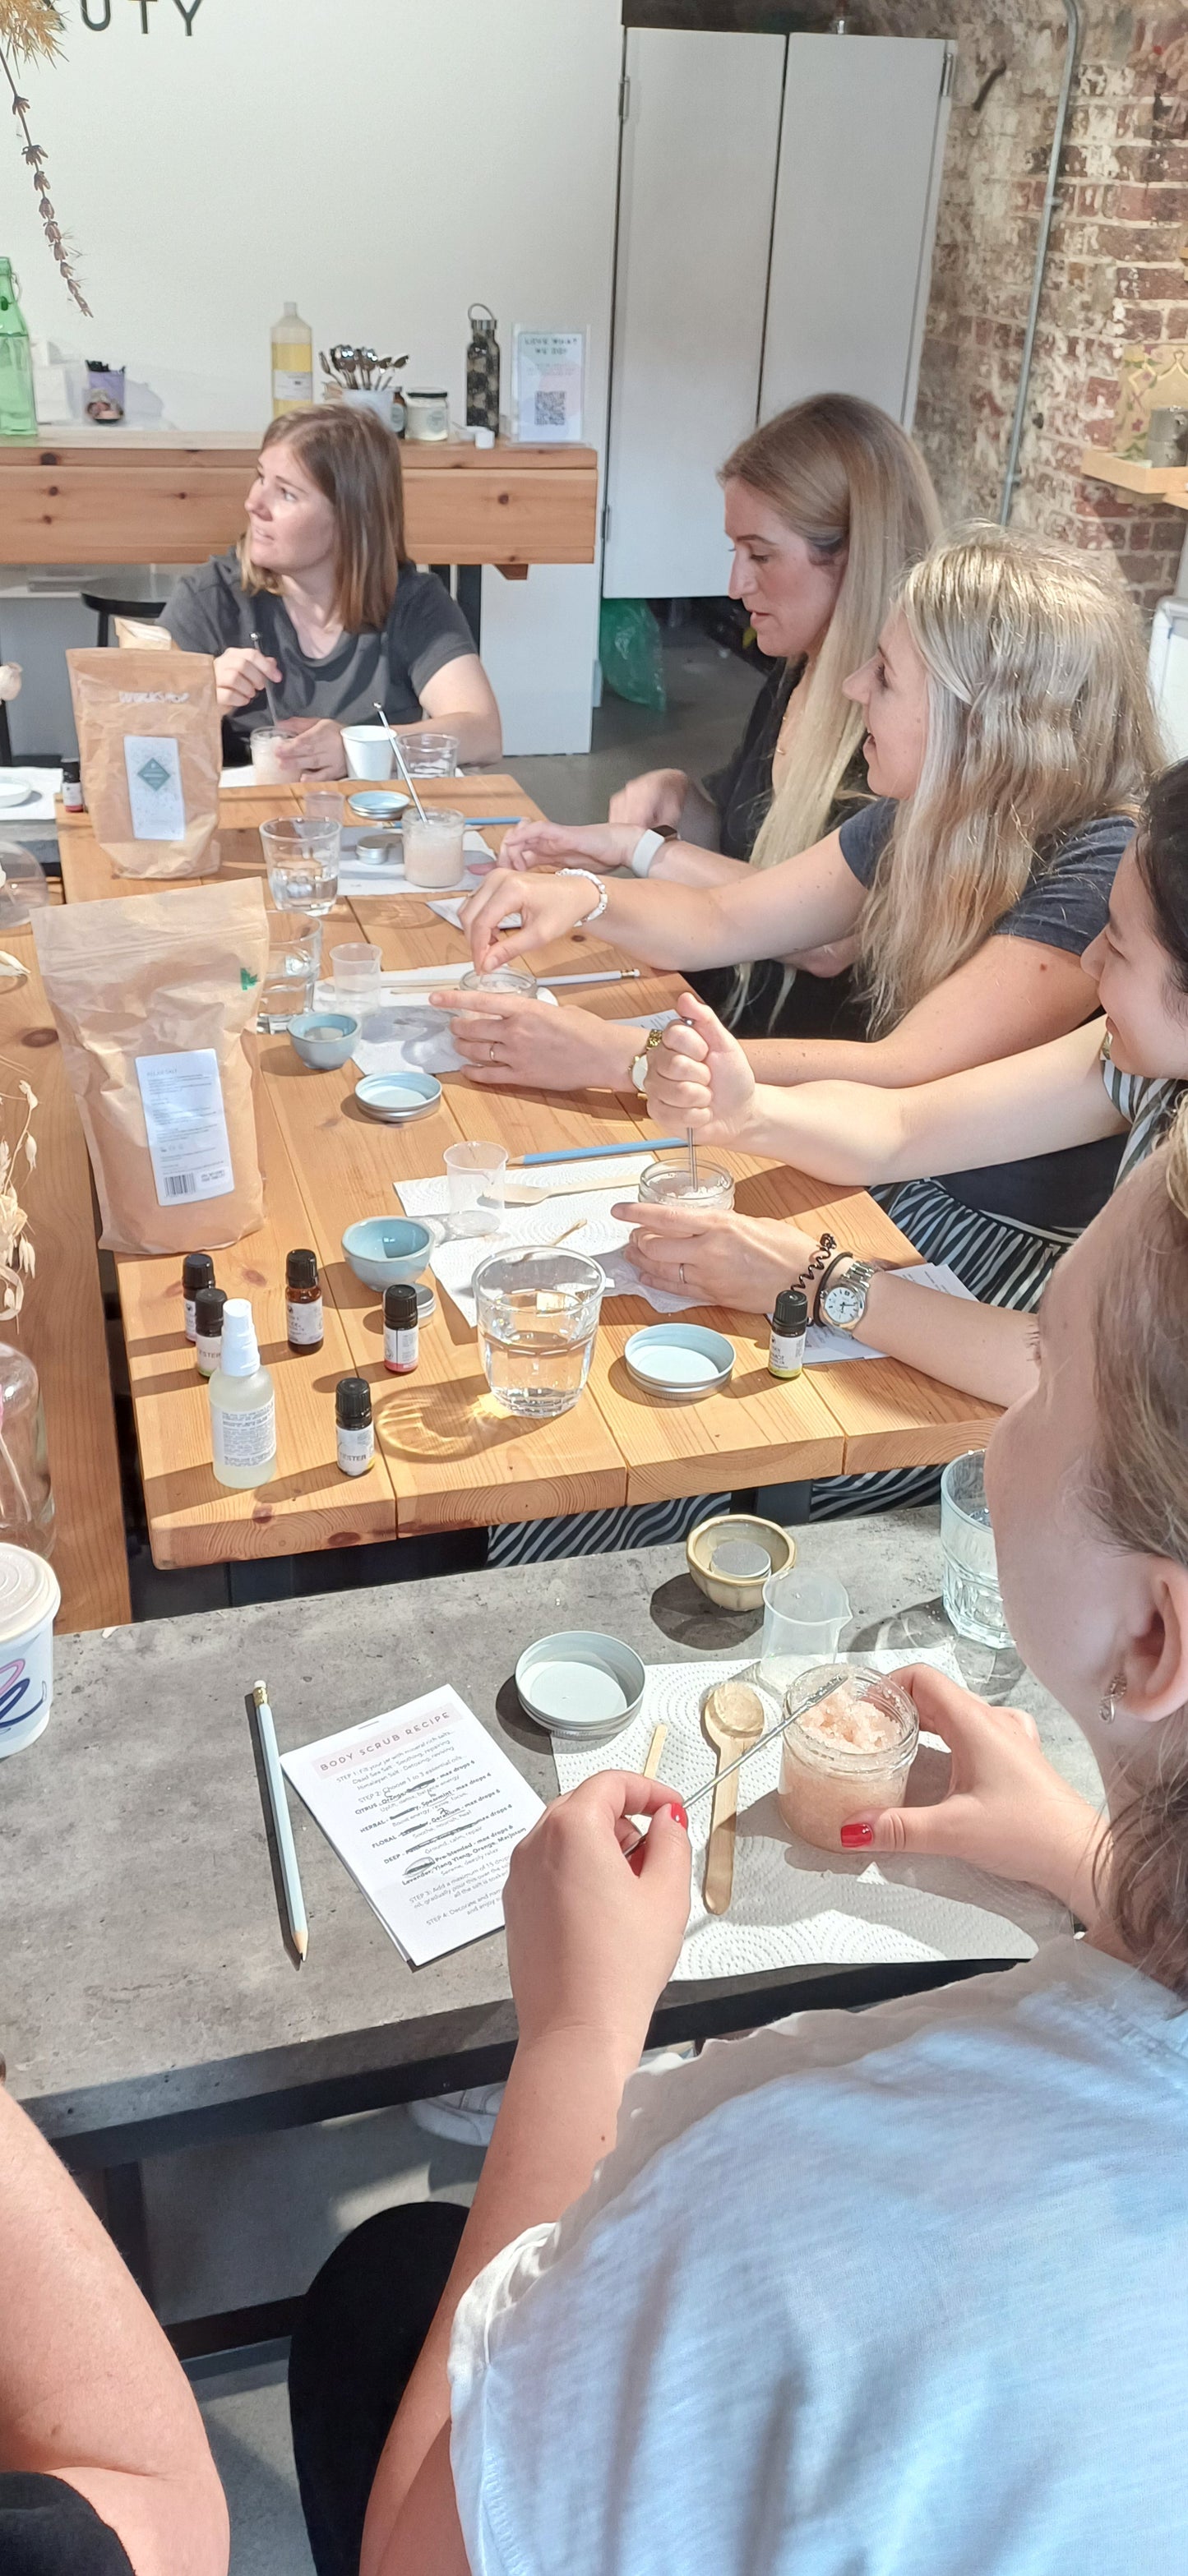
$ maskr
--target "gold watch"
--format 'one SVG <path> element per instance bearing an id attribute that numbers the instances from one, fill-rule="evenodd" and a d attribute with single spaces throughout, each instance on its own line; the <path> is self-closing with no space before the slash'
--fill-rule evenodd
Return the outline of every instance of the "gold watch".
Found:
<path id="1" fill-rule="evenodd" d="M 662 1041 L 664 1030 L 657 1028 L 649 1032 L 645 1045 L 632 1061 L 630 1068 L 630 1075 L 638 1093 L 646 1099 L 647 1093 L 647 1075 L 651 1054 Z"/>

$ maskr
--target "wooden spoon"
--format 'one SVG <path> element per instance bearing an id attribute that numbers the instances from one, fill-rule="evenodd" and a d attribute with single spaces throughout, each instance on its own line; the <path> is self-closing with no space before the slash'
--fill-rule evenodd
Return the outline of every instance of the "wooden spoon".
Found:
<path id="1" fill-rule="evenodd" d="M 767 1721 L 763 1704 L 754 1688 L 740 1682 L 725 1682 L 708 1690 L 701 1709 L 704 1732 L 717 1750 L 719 1770 L 724 1760 L 734 1761 L 763 1731 Z M 708 1913 L 725 1914 L 731 1901 L 735 1849 L 738 1772 L 734 1771 L 715 1786 L 702 1895 Z"/>

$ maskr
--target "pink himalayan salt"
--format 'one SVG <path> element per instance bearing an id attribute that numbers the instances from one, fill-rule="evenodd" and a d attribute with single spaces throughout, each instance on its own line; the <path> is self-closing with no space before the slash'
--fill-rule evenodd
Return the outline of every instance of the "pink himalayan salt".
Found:
<path id="1" fill-rule="evenodd" d="M 791 1831 L 820 1850 L 838 1851 L 841 1825 L 866 1809 L 895 1807 L 903 1803 L 916 1733 L 914 1712 L 906 1695 L 894 1685 L 882 1683 L 880 1699 L 870 1697 L 870 1685 L 855 1679 L 846 1680 L 790 1727 L 784 1738 L 778 1804 L 782 1818 Z M 872 1756 L 868 1765 L 853 1758 L 865 1752 Z"/>

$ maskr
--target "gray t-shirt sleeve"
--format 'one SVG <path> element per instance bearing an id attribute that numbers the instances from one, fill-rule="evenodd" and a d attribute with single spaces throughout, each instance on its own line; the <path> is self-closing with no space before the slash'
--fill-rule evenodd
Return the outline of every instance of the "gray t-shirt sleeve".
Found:
<path id="1" fill-rule="evenodd" d="M 1037 869 L 1013 908 L 995 925 L 996 935 L 1023 938 L 1079 956 L 1104 928 L 1114 878 L 1122 855 L 1135 830 L 1134 820 L 1120 814 L 1094 818 L 1069 835 L 1046 866 Z"/>
<path id="2" fill-rule="evenodd" d="M 465 616 L 435 574 L 406 567 L 400 574 L 388 634 L 419 698 L 427 681 L 452 661 L 475 653 L 475 643 Z"/>
<path id="3" fill-rule="evenodd" d="M 873 880 L 878 861 L 890 835 L 896 811 L 895 799 L 883 798 L 860 807 L 843 821 L 839 828 L 840 848 L 849 868 L 863 886 L 869 887 Z"/>
<path id="4" fill-rule="evenodd" d="M 224 633 L 218 612 L 220 603 L 227 594 L 211 580 L 209 567 L 203 566 L 181 577 L 170 596 L 159 622 L 180 649 L 217 656 L 230 646 L 242 640 L 232 624 Z"/>

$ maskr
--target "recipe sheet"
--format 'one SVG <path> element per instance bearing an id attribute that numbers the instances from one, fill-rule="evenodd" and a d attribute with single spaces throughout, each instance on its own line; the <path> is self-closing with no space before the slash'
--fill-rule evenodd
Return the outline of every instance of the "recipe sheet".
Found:
<path id="1" fill-rule="evenodd" d="M 512 1852 L 543 1811 L 542 1803 L 451 1685 L 447 1684 L 379 1717 L 282 1756 L 282 1768 L 406 1960 L 418 1967 L 502 1927 L 504 1887 Z"/>

